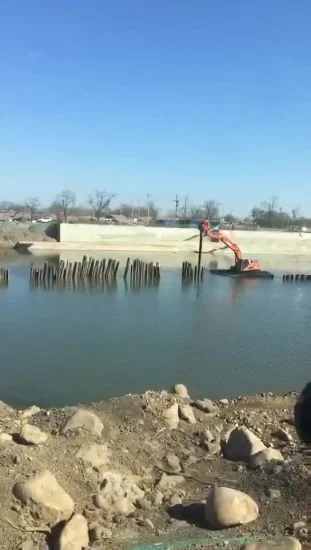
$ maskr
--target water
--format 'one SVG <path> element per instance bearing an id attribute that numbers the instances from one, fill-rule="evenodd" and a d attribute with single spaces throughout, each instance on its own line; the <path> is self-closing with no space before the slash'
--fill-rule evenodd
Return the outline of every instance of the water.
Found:
<path id="1" fill-rule="evenodd" d="M 0 399 L 16 406 L 25 406 L 35 403 L 42 406 L 57 406 L 95 401 L 126 393 L 136 393 L 151 389 L 169 388 L 177 382 L 185 383 L 193 396 L 213 398 L 257 393 L 264 391 L 283 392 L 301 387 L 311 376 L 311 283 L 283 283 L 279 277 L 274 280 L 241 281 L 207 275 L 202 287 L 182 289 L 179 271 L 173 268 L 163 270 L 159 288 L 133 292 L 126 290 L 120 277 L 117 289 L 98 291 L 85 291 L 29 290 L 29 258 L 9 257 L 1 260 L 1 265 L 11 264 L 10 289 L 0 289 L 0 332 L 1 336 L 0 359 Z M 36 259 L 41 266 L 44 259 Z"/>

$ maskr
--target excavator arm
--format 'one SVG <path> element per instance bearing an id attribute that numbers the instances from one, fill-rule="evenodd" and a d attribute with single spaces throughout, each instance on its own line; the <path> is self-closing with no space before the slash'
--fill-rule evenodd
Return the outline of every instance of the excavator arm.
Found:
<path id="1" fill-rule="evenodd" d="M 247 260 L 243 260 L 242 253 L 240 249 L 237 244 L 233 243 L 227 236 L 220 232 L 213 231 L 210 224 L 209 220 L 204 220 L 202 225 L 202 229 L 206 235 L 212 239 L 217 240 L 221 242 L 230 249 L 232 250 L 235 256 L 235 267 L 241 271 L 260 270 L 260 265 L 256 262 Z"/>

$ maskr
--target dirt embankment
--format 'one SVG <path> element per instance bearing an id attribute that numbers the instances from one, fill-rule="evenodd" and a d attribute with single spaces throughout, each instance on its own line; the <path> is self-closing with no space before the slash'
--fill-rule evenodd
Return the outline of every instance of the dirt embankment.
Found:
<path id="1" fill-rule="evenodd" d="M 184 387 L 177 387 L 178 394 L 148 392 L 138 396 L 129 396 L 85 407 L 44 410 L 34 407 L 21 412 L 2 404 L 0 410 L 0 537 L 2 550 L 70 550 L 117 548 L 172 548 L 207 548 L 205 541 L 209 540 L 208 547 L 224 546 L 229 548 L 246 541 L 291 535 L 297 538 L 287 540 L 287 550 L 300 548 L 298 540 L 305 537 L 307 478 L 302 452 L 294 430 L 292 412 L 295 394 L 282 397 L 267 396 L 214 402 L 207 400 L 191 402 Z"/>
<path id="2" fill-rule="evenodd" d="M 28 228 L 22 225 L 12 223 L 7 227 L 3 228 L 2 226 L 0 229 L 0 248 L 11 248 L 19 241 L 50 242 L 48 241 L 55 242 L 55 239 L 52 238 L 45 234 L 46 233 L 35 225 L 29 225 Z"/>

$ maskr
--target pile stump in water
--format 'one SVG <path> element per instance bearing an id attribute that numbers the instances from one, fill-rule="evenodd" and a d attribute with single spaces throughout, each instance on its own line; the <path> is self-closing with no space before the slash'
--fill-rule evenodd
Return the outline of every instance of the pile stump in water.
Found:
<path id="1" fill-rule="evenodd" d="M 157 262 L 144 262 L 138 259 L 133 260 L 133 263 L 128 257 L 126 264 L 123 278 L 126 284 L 128 275 L 130 276 L 130 284 L 132 288 L 142 287 L 147 286 L 158 286 L 160 279 L 160 264 Z"/>
<path id="2" fill-rule="evenodd" d="M 9 271 L 8 269 L 0 268 L 0 285 L 6 286 L 8 285 L 9 277 Z"/>
<path id="3" fill-rule="evenodd" d="M 204 275 L 204 268 L 197 265 L 193 267 L 191 263 L 186 261 L 187 262 L 183 262 L 182 267 L 182 282 L 186 284 L 189 283 L 194 282 L 198 282 L 203 281 Z"/>
<path id="4" fill-rule="evenodd" d="M 311 276 L 309 273 L 308 275 L 302 274 L 284 274 L 283 277 L 283 281 L 307 281 L 311 282 Z"/>
<path id="5" fill-rule="evenodd" d="M 115 281 L 118 273 L 119 263 L 115 260 L 109 259 L 106 263 L 106 259 L 98 260 L 84 256 L 82 262 L 66 263 L 62 260 L 56 265 L 45 261 L 44 267 L 41 269 L 37 269 L 32 265 L 30 269 L 30 280 L 33 285 L 45 283 L 45 285 L 55 283 L 60 284 L 86 280 L 96 282 L 107 282 Z"/>

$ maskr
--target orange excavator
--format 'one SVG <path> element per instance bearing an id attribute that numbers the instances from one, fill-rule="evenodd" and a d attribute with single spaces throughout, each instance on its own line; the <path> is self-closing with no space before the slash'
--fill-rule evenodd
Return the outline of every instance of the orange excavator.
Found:
<path id="1" fill-rule="evenodd" d="M 212 230 L 209 220 L 204 220 L 201 225 L 201 229 L 204 235 L 208 236 L 211 239 L 219 241 L 232 250 L 235 256 L 235 265 L 229 270 L 224 271 L 234 273 L 248 272 L 252 271 L 253 272 L 259 273 L 259 272 L 263 273 L 258 262 L 246 259 L 243 259 L 241 251 L 237 244 L 233 243 L 226 235 L 218 231 Z"/>

